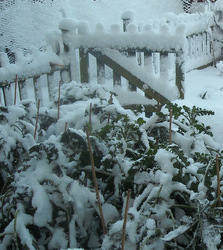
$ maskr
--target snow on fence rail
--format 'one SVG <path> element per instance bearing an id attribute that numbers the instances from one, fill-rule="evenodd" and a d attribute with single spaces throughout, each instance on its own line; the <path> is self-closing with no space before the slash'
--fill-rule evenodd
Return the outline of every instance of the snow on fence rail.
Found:
<path id="1" fill-rule="evenodd" d="M 220 56 L 221 47 L 217 46 L 214 52 L 214 46 L 213 39 L 211 35 L 211 28 L 214 24 L 213 15 L 210 12 L 201 14 L 183 14 L 176 16 L 172 14 L 168 14 L 164 19 L 154 21 L 146 24 L 136 25 L 131 22 L 131 13 L 124 13 L 122 17 L 123 19 L 123 29 L 118 25 L 112 25 L 110 33 L 105 32 L 102 24 L 97 25 L 95 31 L 90 32 L 88 28 L 88 24 L 84 22 L 78 22 L 72 19 L 66 19 L 62 20 L 59 27 L 61 32 L 48 33 L 48 40 L 54 50 L 47 49 L 45 52 L 36 52 L 29 56 L 32 58 L 22 56 L 21 52 L 16 54 L 15 64 L 10 64 L 4 53 L 0 53 L 0 86 L 2 90 L 3 102 L 6 106 L 15 103 L 16 93 L 13 99 L 12 83 L 14 83 L 14 94 L 18 83 L 19 99 L 27 98 L 27 79 L 31 78 L 33 82 L 36 104 L 39 99 L 43 105 L 41 85 L 41 77 L 45 74 L 49 96 L 49 100 L 52 100 L 52 94 L 56 87 L 53 77 L 57 72 L 57 82 L 61 81 L 66 82 L 72 80 L 84 82 L 89 82 L 90 75 L 89 64 L 92 64 L 92 60 L 89 61 L 89 56 L 95 58 L 94 62 L 97 73 L 98 82 L 101 83 L 105 77 L 105 66 L 109 67 L 113 72 L 113 79 L 114 85 L 121 85 L 123 77 L 128 81 L 130 89 L 134 91 L 140 89 L 144 92 L 146 97 L 150 98 L 153 108 L 175 99 L 184 97 L 183 85 L 185 76 L 185 72 L 200 67 L 205 66 L 211 63 Z M 127 106 L 134 103 L 123 103 Z"/>

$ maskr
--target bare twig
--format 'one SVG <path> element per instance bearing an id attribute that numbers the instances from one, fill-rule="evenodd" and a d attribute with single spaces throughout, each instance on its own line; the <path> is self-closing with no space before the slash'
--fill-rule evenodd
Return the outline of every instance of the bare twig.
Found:
<path id="1" fill-rule="evenodd" d="M 218 188 L 217 186 L 218 201 L 218 207 L 221 207 L 221 197 L 220 182 L 219 167 L 219 162 L 218 155 L 216 155 L 216 168 L 217 176 L 217 180 Z"/>
<path id="2" fill-rule="evenodd" d="M 92 110 L 92 103 L 90 103 L 89 117 L 89 126 L 91 126 L 91 125 L 92 121 L 91 123 Z"/>
<path id="3" fill-rule="evenodd" d="M 56 67 L 56 66 L 60 67 L 64 67 L 64 65 L 60 64 L 58 64 L 50 62 L 51 63 L 49 63 L 51 67 Z"/>
<path id="4" fill-rule="evenodd" d="M 17 89 L 18 80 L 18 76 L 16 73 L 15 86 L 14 99 L 14 105 L 16 105 Z"/>
<path id="5" fill-rule="evenodd" d="M 57 120 L 59 120 L 60 114 L 60 91 L 61 85 L 61 81 L 59 81 L 59 85 L 58 94 L 58 111 Z"/>
<path id="6" fill-rule="evenodd" d="M 131 193 L 131 189 L 128 190 L 128 191 L 126 203 L 125 208 L 124 220 L 123 224 L 122 239 L 122 246 L 121 250 L 124 250 L 125 246 L 125 233 L 127 221 L 128 210 L 130 197 Z"/>
<path id="7" fill-rule="evenodd" d="M 173 111 L 171 107 L 170 110 L 170 115 L 169 128 L 169 145 L 173 144 L 172 143 L 172 111 Z"/>
<path id="8" fill-rule="evenodd" d="M 14 236 L 15 240 L 16 250 L 19 250 L 18 236 L 17 231 L 17 218 L 19 211 L 18 209 L 15 214 L 14 223 Z"/>
<path id="9" fill-rule="evenodd" d="M 93 180 L 96 192 L 96 196 L 99 210 L 103 231 L 104 236 L 106 233 L 106 229 L 104 217 L 102 208 L 100 198 L 98 186 L 96 175 L 95 167 L 94 162 L 93 153 L 92 153 L 90 140 L 88 128 L 86 128 L 87 139 L 89 151 L 90 159 L 92 168 L 92 172 Z"/>
<path id="10" fill-rule="evenodd" d="M 109 100 L 109 104 L 111 105 L 113 100 L 113 97 L 112 92 Z M 108 118 L 107 124 L 111 123 L 110 122 L 110 115 L 109 113 Z"/>
<path id="11" fill-rule="evenodd" d="M 40 103 L 40 98 L 38 101 L 37 114 L 35 128 L 34 135 L 34 139 L 36 139 L 37 128 L 38 124 L 39 115 Z"/>
<path id="12" fill-rule="evenodd" d="M 65 133 L 67 130 L 68 124 L 69 123 L 65 122 Z"/>

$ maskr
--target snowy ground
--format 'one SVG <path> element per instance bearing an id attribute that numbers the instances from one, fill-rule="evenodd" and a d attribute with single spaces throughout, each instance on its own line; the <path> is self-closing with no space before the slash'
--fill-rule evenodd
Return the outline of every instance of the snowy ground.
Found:
<path id="1" fill-rule="evenodd" d="M 218 68 L 210 67 L 202 70 L 195 70 L 190 72 L 186 74 L 185 91 L 185 99 L 181 101 L 176 101 L 183 105 L 192 106 L 194 105 L 203 108 L 213 110 L 215 113 L 215 115 L 210 117 L 208 116 L 203 118 L 206 125 L 210 125 L 213 129 L 214 137 L 219 144 L 223 144 L 223 136 L 220 136 L 219 134 L 222 128 L 223 120 L 223 79 Z M 204 96 L 203 99 L 200 97 Z"/>

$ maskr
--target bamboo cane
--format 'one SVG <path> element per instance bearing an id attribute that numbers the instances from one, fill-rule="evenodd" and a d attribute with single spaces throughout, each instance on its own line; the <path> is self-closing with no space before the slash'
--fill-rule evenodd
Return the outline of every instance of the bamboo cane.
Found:
<path id="1" fill-rule="evenodd" d="M 18 76 L 16 73 L 15 86 L 14 99 L 14 105 L 16 105 L 17 89 L 18 80 Z"/>
<path id="2" fill-rule="evenodd" d="M 39 115 L 40 103 L 40 98 L 38 101 L 37 114 L 35 128 L 34 135 L 34 139 L 36 139 L 37 128 L 38 124 Z"/>
<path id="3" fill-rule="evenodd" d="M 169 145 L 173 144 L 172 143 L 172 108 L 170 108 L 170 115 L 169 128 Z"/>
<path id="4" fill-rule="evenodd" d="M 99 210 L 103 231 L 104 236 L 106 233 L 106 229 L 104 217 L 102 208 L 100 198 L 98 186 L 96 175 L 95 167 L 94 162 L 93 154 L 92 152 L 90 140 L 88 128 L 86 128 L 87 139 L 89 152 L 92 169 L 92 172 L 93 180 L 95 188 L 97 201 Z"/>
<path id="5" fill-rule="evenodd" d="M 128 210 L 130 197 L 131 193 L 131 189 L 128 190 L 128 191 L 126 203 L 125 208 L 124 220 L 123 224 L 122 237 L 122 246 L 121 250 L 124 250 L 125 244 L 125 235 L 127 220 Z"/>

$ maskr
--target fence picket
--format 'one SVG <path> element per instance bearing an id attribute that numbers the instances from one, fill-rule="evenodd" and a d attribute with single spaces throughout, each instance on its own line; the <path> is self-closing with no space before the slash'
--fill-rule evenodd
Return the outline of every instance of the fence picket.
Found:
<path id="1" fill-rule="evenodd" d="M 5 85 L 7 86 L 3 87 L 3 93 L 5 105 L 8 106 L 13 105 L 13 96 L 12 92 L 11 85 Z"/>
<path id="2" fill-rule="evenodd" d="M 43 104 L 43 100 L 41 86 L 40 76 L 37 76 L 33 77 L 33 79 L 34 90 L 36 105 L 38 102 L 39 101 L 40 101 L 40 105 L 42 108 Z"/>
<path id="3" fill-rule="evenodd" d="M 89 70 L 88 72 L 89 66 L 89 56 L 88 52 L 85 52 L 85 50 L 81 48 L 79 49 L 80 65 L 80 79 L 81 83 L 88 83 L 89 81 Z"/>
<path id="4" fill-rule="evenodd" d="M 67 83 L 71 81 L 70 69 L 70 65 L 69 67 L 65 67 L 65 68 L 60 70 L 60 76 L 62 83 Z"/>
<path id="5" fill-rule="evenodd" d="M 164 81 L 168 81 L 169 79 L 169 75 L 168 71 L 169 67 L 169 63 L 168 52 L 161 52 L 160 55 L 160 78 L 164 79 L 162 80 Z"/>
<path id="6" fill-rule="evenodd" d="M 48 94 L 49 92 L 49 101 L 53 101 L 53 97 L 54 85 L 54 73 L 52 72 L 50 73 L 48 73 L 47 76 Z"/>
<path id="7" fill-rule="evenodd" d="M 101 60 L 97 59 L 96 58 L 97 64 L 97 80 L 99 84 L 100 84 L 104 83 L 105 77 L 105 65 Z"/>
<path id="8" fill-rule="evenodd" d="M 27 89 L 26 80 L 19 80 L 18 82 L 19 94 L 20 100 L 24 100 L 28 98 L 28 94 Z"/>
<path id="9" fill-rule="evenodd" d="M 114 70 L 113 71 L 113 85 L 115 86 L 120 85 L 121 87 L 121 75 Z"/>

